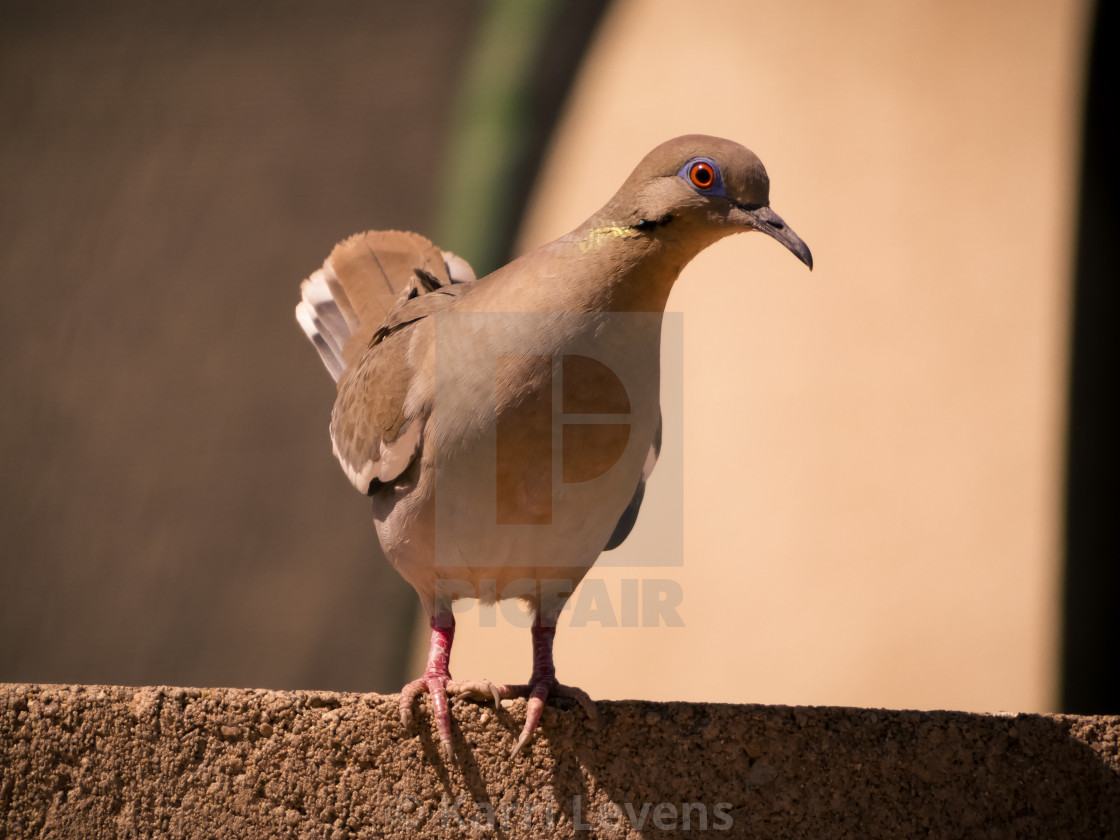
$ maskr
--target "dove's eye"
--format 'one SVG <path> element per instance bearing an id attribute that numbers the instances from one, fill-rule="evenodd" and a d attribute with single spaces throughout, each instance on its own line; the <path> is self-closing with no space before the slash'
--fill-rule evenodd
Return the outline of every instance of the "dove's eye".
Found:
<path id="1" fill-rule="evenodd" d="M 721 173 L 718 164 L 712 159 L 705 157 L 698 157 L 689 161 L 679 170 L 678 175 L 695 190 L 707 196 L 721 196 L 726 195 Z"/>
<path id="2" fill-rule="evenodd" d="M 692 184 L 699 189 L 707 189 L 713 186 L 716 181 L 716 174 L 712 165 L 705 161 L 697 161 L 692 163 L 688 170 L 689 178 Z"/>

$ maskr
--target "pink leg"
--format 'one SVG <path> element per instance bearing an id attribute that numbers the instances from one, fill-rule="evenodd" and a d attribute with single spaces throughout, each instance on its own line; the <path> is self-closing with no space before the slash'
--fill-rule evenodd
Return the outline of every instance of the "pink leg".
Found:
<path id="1" fill-rule="evenodd" d="M 497 689 L 487 681 L 479 681 L 460 683 L 453 681 L 449 672 L 449 663 L 455 624 L 453 614 L 448 610 L 437 613 L 430 619 L 431 637 L 426 669 L 422 677 L 409 683 L 402 689 L 399 702 L 399 708 L 402 724 L 406 729 L 411 727 L 412 717 L 412 705 L 419 694 L 426 692 L 432 697 L 432 711 L 442 750 L 448 761 L 452 760 L 453 754 L 448 694 L 492 696 L 497 707 L 499 700 Z"/>
<path id="2" fill-rule="evenodd" d="M 556 680 L 553 656 L 553 645 L 556 631 L 555 624 L 545 625 L 538 616 L 531 630 L 533 649 L 533 671 L 528 685 L 501 686 L 497 690 L 502 698 L 528 696 L 526 720 L 518 740 L 511 753 L 511 758 L 517 755 L 531 738 L 539 723 L 546 699 L 551 695 L 569 697 L 575 700 L 584 708 L 594 725 L 598 725 L 598 714 L 596 706 L 587 694 L 578 688 L 562 685 Z"/>

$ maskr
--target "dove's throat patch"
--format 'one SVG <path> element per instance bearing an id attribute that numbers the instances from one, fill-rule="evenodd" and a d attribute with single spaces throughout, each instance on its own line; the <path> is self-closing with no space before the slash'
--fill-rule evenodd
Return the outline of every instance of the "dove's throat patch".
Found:
<path id="1" fill-rule="evenodd" d="M 610 225 L 592 229 L 580 243 L 581 252 L 587 253 L 597 248 L 605 242 L 621 237 L 635 236 L 640 233 L 635 227 L 623 225 Z"/>

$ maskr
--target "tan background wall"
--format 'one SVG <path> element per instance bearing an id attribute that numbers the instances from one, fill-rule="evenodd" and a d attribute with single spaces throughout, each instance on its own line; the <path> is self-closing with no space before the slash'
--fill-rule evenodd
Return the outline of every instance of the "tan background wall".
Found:
<path id="1" fill-rule="evenodd" d="M 677 133 L 702 132 L 735 138 L 760 154 L 772 178 L 772 204 L 813 249 L 817 267 L 812 275 L 772 241 L 735 236 L 702 255 L 683 274 L 668 307 L 683 314 L 684 415 L 684 488 L 656 472 L 636 532 L 614 559 L 630 567 L 594 570 L 619 608 L 622 580 L 655 576 L 679 583 L 681 628 L 562 627 L 556 644 L 559 675 L 600 697 L 1037 711 L 1055 708 L 1063 409 L 1077 125 L 1087 9 L 1086 2 L 748 3 L 629 0 L 612 7 L 557 135 L 521 239 L 526 249 L 567 231 L 605 201 L 645 150 Z M 455 674 L 523 680 L 529 662 L 528 634 L 499 618 L 493 630 L 474 612 L 461 615 L 453 667 Z M 636 568 L 665 552 L 663 527 L 684 511 L 684 564 L 678 568 Z"/>

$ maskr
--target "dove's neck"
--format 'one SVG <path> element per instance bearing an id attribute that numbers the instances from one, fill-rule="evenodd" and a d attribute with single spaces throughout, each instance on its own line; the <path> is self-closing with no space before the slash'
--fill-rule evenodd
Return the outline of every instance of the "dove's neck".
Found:
<path id="1" fill-rule="evenodd" d="M 664 311 L 671 290 L 684 267 L 701 251 L 729 231 L 721 230 L 675 227 L 673 222 L 652 230 L 610 226 L 595 226 L 576 234 L 576 246 L 590 256 L 594 255 L 596 264 L 609 266 L 608 282 L 603 283 L 596 298 L 598 305 L 605 311 Z"/>
<path id="2" fill-rule="evenodd" d="M 663 312 L 670 292 L 682 269 L 697 253 L 731 231 L 680 226 L 669 223 L 646 227 L 602 223 L 592 219 L 575 231 L 521 257 L 480 281 L 477 295 L 463 308 L 497 311 L 604 312 Z"/>

